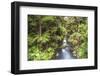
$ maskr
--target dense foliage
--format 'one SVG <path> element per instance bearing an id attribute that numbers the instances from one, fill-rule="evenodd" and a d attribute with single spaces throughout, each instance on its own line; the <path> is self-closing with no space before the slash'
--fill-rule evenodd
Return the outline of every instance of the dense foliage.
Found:
<path id="1" fill-rule="evenodd" d="M 62 41 L 63 41 L 65 37 L 66 39 L 70 44 L 72 47 L 72 52 L 75 57 L 76 55 L 76 58 L 87 58 L 87 47 L 88 49 L 87 45 L 88 37 L 87 39 L 88 34 L 87 30 L 88 30 L 87 22 L 87 18 L 85 17 L 67 16 L 69 17 L 59 16 L 46 16 L 28 15 L 28 60 L 47 60 L 54 59 L 56 54 L 57 50 L 62 48 L 66 46 L 64 46 L 62 45 Z"/>

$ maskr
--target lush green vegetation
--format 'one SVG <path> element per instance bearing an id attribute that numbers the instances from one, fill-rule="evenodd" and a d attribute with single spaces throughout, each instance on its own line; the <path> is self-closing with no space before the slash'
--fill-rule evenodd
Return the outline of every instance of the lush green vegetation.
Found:
<path id="1" fill-rule="evenodd" d="M 74 56 L 79 59 L 83 58 L 87 58 L 88 38 L 88 34 L 87 17 L 67 16 L 69 17 L 59 16 L 46 16 L 28 15 L 28 60 L 47 60 L 54 59 L 56 54 L 57 50 L 62 48 L 65 47 L 67 47 L 62 45 L 62 42 L 66 36 L 66 39 L 70 44 L 72 47 L 72 52 Z"/>

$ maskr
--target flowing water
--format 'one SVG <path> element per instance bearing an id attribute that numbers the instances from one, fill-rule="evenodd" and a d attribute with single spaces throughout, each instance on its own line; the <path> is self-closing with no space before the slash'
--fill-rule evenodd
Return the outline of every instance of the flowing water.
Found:
<path id="1" fill-rule="evenodd" d="M 75 58 L 72 53 L 71 50 L 70 44 L 69 46 L 67 42 L 64 38 L 63 43 L 63 45 L 67 45 L 67 47 L 63 48 L 59 51 L 58 51 L 56 55 L 56 59 L 75 59 Z"/>

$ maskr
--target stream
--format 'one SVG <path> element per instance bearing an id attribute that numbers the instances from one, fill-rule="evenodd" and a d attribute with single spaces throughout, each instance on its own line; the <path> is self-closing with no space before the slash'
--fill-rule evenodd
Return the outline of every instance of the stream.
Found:
<path id="1" fill-rule="evenodd" d="M 63 41 L 63 45 L 68 45 L 66 47 L 61 49 L 61 50 L 57 52 L 55 60 L 56 59 L 75 59 L 75 58 L 72 53 L 71 50 L 71 48 L 67 41 L 64 39 Z"/>

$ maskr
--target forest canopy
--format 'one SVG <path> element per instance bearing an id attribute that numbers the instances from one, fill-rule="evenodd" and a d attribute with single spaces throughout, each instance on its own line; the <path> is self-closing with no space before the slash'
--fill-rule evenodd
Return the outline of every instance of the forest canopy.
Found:
<path id="1" fill-rule="evenodd" d="M 53 16 L 37 15 L 28 15 L 28 59 L 29 61 L 34 60 L 50 60 L 55 59 L 56 55 L 58 51 L 58 50 L 69 46 L 65 45 L 63 45 L 63 40 L 65 39 L 71 47 L 71 50 L 70 50 L 75 58 L 77 59 L 81 59 L 89 57 L 88 56 L 88 25 L 87 21 L 88 19 L 87 17 L 73 16 Z"/>

